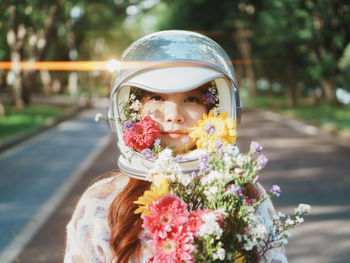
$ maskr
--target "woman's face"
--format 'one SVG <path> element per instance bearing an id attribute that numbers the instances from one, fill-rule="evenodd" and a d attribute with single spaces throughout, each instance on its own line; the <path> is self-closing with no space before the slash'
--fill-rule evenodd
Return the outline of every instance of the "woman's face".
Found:
<path id="1" fill-rule="evenodd" d="M 150 116 L 153 120 L 157 122 L 160 132 L 160 136 L 161 142 L 166 144 L 169 147 L 175 146 L 175 151 L 182 152 L 184 144 L 181 139 L 184 137 L 188 137 L 191 128 L 196 124 L 198 120 L 202 119 L 203 113 L 207 113 L 207 108 L 202 102 L 202 92 L 199 89 L 180 93 L 170 94 L 163 94 L 147 92 L 144 96 L 142 102 L 141 114 L 143 117 Z M 192 149 L 194 146 L 194 142 L 189 138 L 188 149 Z"/>

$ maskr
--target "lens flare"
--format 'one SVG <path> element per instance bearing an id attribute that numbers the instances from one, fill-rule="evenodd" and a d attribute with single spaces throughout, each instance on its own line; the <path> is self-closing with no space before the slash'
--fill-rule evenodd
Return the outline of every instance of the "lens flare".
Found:
<path id="1" fill-rule="evenodd" d="M 118 72 L 122 66 L 126 69 L 137 68 L 142 64 L 157 65 L 157 62 L 133 61 L 124 62 L 113 59 L 106 61 L 43 61 L 35 62 L 29 61 L 23 62 L 18 62 L 4 61 L 0 62 L 0 70 L 41 70 L 64 71 L 93 71 L 97 70 L 101 71 Z M 270 63 L 277 62 L 274 60 L 231 60 L 233 65 L 251 64 L 260 63 Z"/>

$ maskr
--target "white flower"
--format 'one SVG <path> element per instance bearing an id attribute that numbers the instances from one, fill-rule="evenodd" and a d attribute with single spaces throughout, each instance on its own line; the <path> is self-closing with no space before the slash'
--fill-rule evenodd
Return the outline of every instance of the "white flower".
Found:
<path id="1" fill-rule="evenodd" d="M 192 177 L 191 176 L 186 174 L 182 174 L 179 179 L 182 185 L 186 186 L 185 187 L 189 185 L 192 181 Z"/>
<path id="2" fill-rule="evenodd" d="M 130 96 L 131 101 L 132 100 L 135 100 L 136 98 L 136 96 L 133 92 Z"/>
<path id="3" fill-rule="evenodd" d="M 149 171 L 149 177 L 152 178 L 156 175 L 159 174 L 164 174 L 170 182 L 178 182 L 186 186 L 190 183 L 192 182 L 192 178 L 188 175 L 186 175 L 182 174 L 179 164 L 175 161 L 175 159 L 172 155 L 172 150 L 168 149 L 165 149 L 159 153 L 158 157 L 154 164 L 153 168 Z"/>
<path id="4" fill-rule="evenodd" d="M 205 222 L 200 226 L 199 230 L 198 235 L 202 237 L 205 237 L 211 235 L 215 235 L 218 237 L 220 237 L 221 236 L 223 231 L 217 221 L 217 215 L 214 213 L 208 212 L 210 213 L 206 213 L 202 216 L 202 220 Z"/>
<path id="5" fill-rule="evenodd" d="M 209 190 L 209 191 L 211 195 L 215 195 L 218 191 L 218 187 L 216 186 L 212 186 Z"/>
<path id="6" fill-rule="evenodd" d="M 285 222 L 286 225 L 294 225 L 295 222 L 293 222 L 295 221 L 289 218 L 287 218 Z"/>
<path id="7" fill-rule="evenodd" d="M 132 110 L 137 111 L 139 111 L 141 107 L 141 102 L 139 100 L 135 100 L 130 106 L 129 108 Z"/>
<path id="8" fill-rule="evenodd" d="M 205 185 L 209 185 L 213 183 L 214 181 L 219 179 L 222 178 L 222 174 L 220 172 L 216 171 L 210 171 L 210 173 L 205 176 L 201 178 L 201 184 L 205 186 Z"/>
<path id="9" fill-rule="evenodd" d="M 131 113 L 130 116 L 131 116 L 131 120 L 134 122 L 135 122 L 141 119 L 143 117 L 139 114 L 135 113 Z"/>
<path id="10" fill-rule="evenodd" d="M 285 216 L 285 214 L 281 212 L 278 212 L 279 219 L 280 218 L 284 218 Z"/>
<path id="11" fill-rule="evenodd" d="M 215 257 L 222 261 L 225 259 L 225 249 L 221 248 L 220 248 L 216 251 L 215 256 Z"/>
<path id="12" fill-rule="evenodd" d="M 104 116 L 100 113 L 97 113 L 95 116 L 95 122 L 97 122 Z"/>
<path id="13" fill-rule="evenodd" d="M 288 244 L 288 240 L 286 238 L 282 238 L 284 239 L 280 239 L 282 240 L 280 241 L 282 245 L 287 245 Z"/>
<path id="14" fill-rule="evenodd" d="M 239 174 L 243 172 L 244 171 L 240 168 L 235 168 L 234 171 L 236 174 Z"/>
<path id="15" fill-rule="evenodd" d="M 237 165 L 242 166 L 243 166 L 246 158 L 243 156 L 245 155 L 239 154 L 236 159 L 236 161 Z"/>
<path id="16" fill-rule="evenodd" d="M 244 249 L 246 249 L 248 251 L 252 250 L 253 246 L 254 248 L 254 243 L 250 240 L 249 239 L 245 245 L 244 243 Z"/>
<path id="17" fill-rule="evenodd" d="M 228 155 L 237 156 L 239 154 L 239 150 L 238 147 L 233 144 L 232 144 L 222 147 L 223 151 L 224 154 Z"/>
<path id="18" fill-rule="evenodd" d="M 256 236 L 263 237 L 264 237 L 264 236 L 267 232 L 265 225 L 262 224 L 258 224 L 254 229 L 254 231 L 256 235 Z"/>
<path id="19" fill-rule="evenodd" d="M 166 159 L 172 158 L 172 150 L 168 148 L 165 149 L 159 153 L 158 158 L 158 160 L 168 160 Z"/>
<path id="20" fill-rule="evenodd" d="M 306 204 L 299 204 L 298 209 L 297 207 L 294 211 L 295 214 L 302 214 L 309 213 L 311 210 L 311 206 Z"/>
<path id="21" fill-rule="evenodd" d="M 209 185 L 213 183 L 214 181 L 215 180 L 220 179 L 222 177 L 221 173 L 220 173 L 217 171 L 210 171 L 210 173 L 206 175 L 201 178 L 201 184 L 205 186 L 205 185 Z"/>
<path id="22" fill-rule="evenodd" d="M 227 155 L 226 154 L 223 158 L 224 162 L 226 167 L 230 168 L 232 165 L 232 157 Z"/>
<path id="23" fill-rule="evenodd" d="M 301 217 L 297 216 L 295 219 L 296 224 L 300 224 L 304 222 L 304 219 Z"/>

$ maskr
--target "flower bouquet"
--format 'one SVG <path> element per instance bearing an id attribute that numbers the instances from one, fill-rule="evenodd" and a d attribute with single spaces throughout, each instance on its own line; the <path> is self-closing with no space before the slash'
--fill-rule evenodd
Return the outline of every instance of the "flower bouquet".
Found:
<path id="1" fill-rule="evenodd" d="M 233 119 L 226 119 L 226 113 L 215 116 L 211 111 L 194 127 L 189 135 L 197 141 L 197 148 L 206 149 L 206 153 L 201 156 L 199 162 L 199 169 L 190 173 L 182 173 L 178 161 L 169 148 L 160 152 L 153 168 L 149 173 L 149 179 L 152 183 L 150 188 L 135 203 L 140 206 L 134 213 L 142 213 L 143 227 L 149 239 L 148 244 L 154 251 L 154 255 L 147 262 L 263 262 L 269 250 L 280 247 L 287 243 L 289 235 L 288 230 L 303 222 L 303 216 L 310 211 L 310 206 L 301 203 L 293 215 L 287 217 L 281 213 L 270 214 L 271 219 L 268 223 L 259 211 L 264 202 L 270 202 L 269 196 L 280 196 L 281 189 L 275 184 L 268 193 L 258 184 L 259 172 L 266 166 L 267 158 L 261 154 L 262 146 L 256 142 L 251 143 L 250 151 L 246 154 L 241 154 L 234 143 L 236 136 Z M 261 193 L 253 198 L 251 192 L 255 188 Z"/>

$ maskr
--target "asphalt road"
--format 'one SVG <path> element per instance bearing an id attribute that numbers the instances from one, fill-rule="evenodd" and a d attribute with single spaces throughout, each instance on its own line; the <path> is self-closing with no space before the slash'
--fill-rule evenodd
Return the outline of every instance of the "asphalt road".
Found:
<path id="1" fill-rule="evenodd" d="M 261 175 L 261 181 L 267 189 L 273 184 L 278 184 L 282 189 L 281 197 L 275 200 L 275 204 L 278 210 L 287 213 L 292 213 L 294 208 L 300 203 L 306 203 L 312 205 L 312 213 L 305 217 L 305 222 L 292 232 L 292 236 L 287 247 L 287 255 L 290 263 L 320 263 L 325 262 L 350 263 L 350 147 L 321 135 L 311 136 L 306 134 L 308 129 L 301 126 L 296 129 L 287 126 L 281 121 L 277 122 L 266 120 L 266 116 L 261 112 L 251 111 L 243 113 L 243 121 L 238 130 L 238 144 L 242 152 L 248 151 L 251 140 L 256 140 L 264 146 L 264 154 L 269 158 L 269 163 Z M 117 156 L 116 143 L 111 136 L 109 144 L 105 146 L 97 159 L 91 161 L 91 166 L 87 169 L 46 222 L 26 246 L 22 252 L 17 258 L 15 262 L 34 263 L 55 263 L 62 262 L 64 251 L 65 227 L 77 202 L 80 195 L 91 181 L 101 174 L 112 169 L 117 169 L 116 164 Z"/>
<path id="2" fill-rule="evenodd" d="M 107 123 L 98 123 L 94 122 L 94 114 L 102 109 L 91 109 L 81 113 L 73 119 L 61 123 L 49 130 L 7 151 L 1 153 L 0 158 L 0 262 L 6 262 L 3 252 L 17 249 L 25 244 L 25 241 L 31 238 L 31 234 L 45 219 L 70 186 L 65 184 L 78 176 L 77 172 L 90 156 L 95 153 L 101 143 L 106 141 L 109 131 Z"/>

